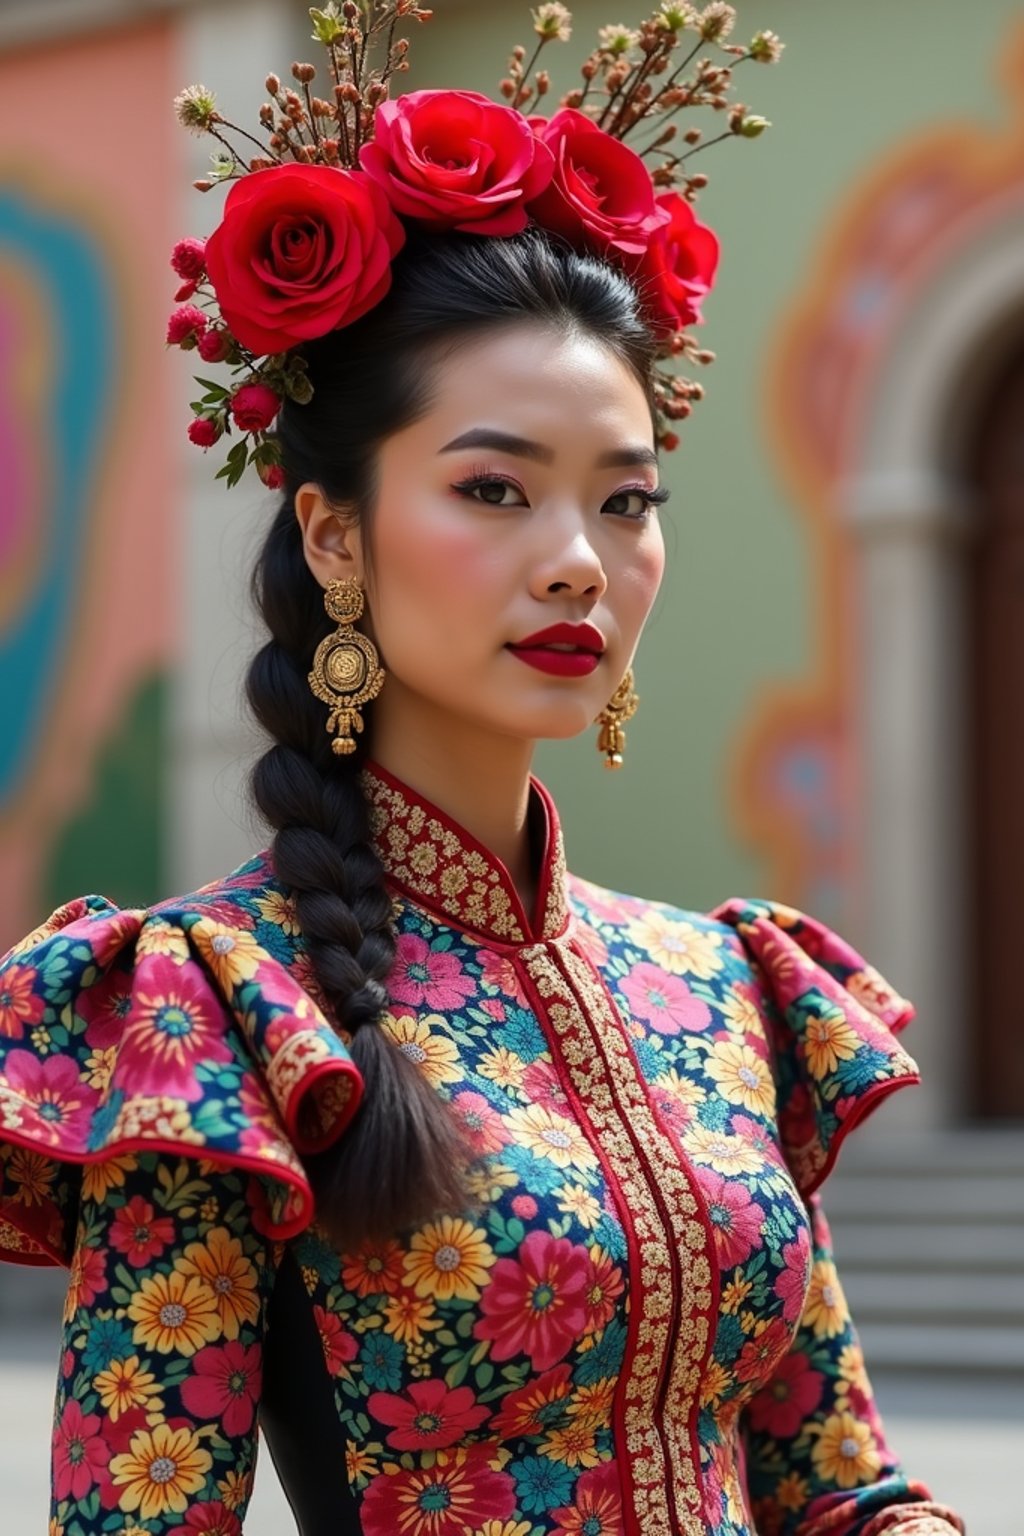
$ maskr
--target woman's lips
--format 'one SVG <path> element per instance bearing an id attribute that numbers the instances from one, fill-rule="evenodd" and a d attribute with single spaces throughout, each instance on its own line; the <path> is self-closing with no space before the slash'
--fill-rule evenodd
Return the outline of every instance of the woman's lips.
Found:
<path id="1" fill-rule="evenodd" d="M 604 636 L 596 627 L 588 623 L 574 623 L 560 622 L 525 637 L 522 641 L 508 645 L 507 649 L 527 664 L 538 670 L 554 675 L 575 677 L 589 675 L 598 665 L 604 650 Z"/>
<path id="2" fill-rule="evenodd" d="M 578 650 L 562 650 L 537 646 L 526 647 L 508 646 L 508 650 L 520 660 L 540 671 L 559 676 L 574 677 L 589 675 L 595 670 L 601 659 L 600 655 L 592 651 Z"/>

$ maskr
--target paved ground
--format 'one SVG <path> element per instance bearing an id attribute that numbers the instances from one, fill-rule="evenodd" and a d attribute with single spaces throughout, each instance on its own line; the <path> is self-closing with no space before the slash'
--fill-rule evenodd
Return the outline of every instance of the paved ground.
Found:
<path id="1" fill-rule="evenodd" d="M 1024 1454 L 1024 1384 L 937 1378 L 876 1379 L 876 1388 L 892 1442 L 911 1471 L 931 1484 L 936 1494 L 963 1512 L 969 1536 L 1016 1536 L 1024 1531 L 1024 1499 L 1015 1483 Z M 0 1526 L 3 1536 L 44 1536 L 46 1529 L 49 1425 L 54 1364 L 50 1344 L 35 1334 L 19 1337 L 6 1328 L 0 1338 Z M 245 1528 L 246 1536 L 292 1536 L 294 1526 L 267 1456 L 258 1470 L 255 1493 Z"/>

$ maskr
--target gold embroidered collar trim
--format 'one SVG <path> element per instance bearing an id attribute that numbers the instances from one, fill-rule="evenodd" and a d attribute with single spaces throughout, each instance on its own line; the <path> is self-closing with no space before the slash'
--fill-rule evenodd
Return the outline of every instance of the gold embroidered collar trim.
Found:
<path id="1" fill-rule="evenodd" d="M 418 903 L 479 935 L 508 943 L 524 943 L 557 937 L 564 932 L 568 921 L 564 848 L 558 815 L 550 795 L 537 779 L 531 779 L 531 813 L 538 817 L 543 831 L 539 882 L 534 912 L 528 916 L 507 867 L 469 832 L 432 803 L 374 762 L 362 769 L 361 782 L 370 805 L 374 841 L 390 881 Z"/>

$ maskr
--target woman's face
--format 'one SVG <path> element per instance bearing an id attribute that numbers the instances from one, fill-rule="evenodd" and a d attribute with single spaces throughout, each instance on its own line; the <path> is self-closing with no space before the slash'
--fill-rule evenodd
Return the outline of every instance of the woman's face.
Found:
<path id="1" fill-rule="evenodd" d="M 366 585 L 368 613 L 362 624 L 378 645 L 389 678 L 372 712 L 408 710 L 420 731 L 431 717 L 525 740 L 571 736 L 587 728 L 612 695 L 632 658 L 663 574 L 664 548 L 656 507 L 647 498 L 659 487 L 650 415 L 644 392 L 626 366 L 598 341 L 581 335 L 566 337 L 539 325 L 519 324 L 460 347 L 438 367 L 431 406 L 415 423 L 386 440 L 379 451 L 377 496 L 369 529 L 370 560 L 362 542 L 368 534 L 321 513 L 304 489 L 296 499 L 310 565 L 323 584 L 333 576 L 357 575 Z"/>

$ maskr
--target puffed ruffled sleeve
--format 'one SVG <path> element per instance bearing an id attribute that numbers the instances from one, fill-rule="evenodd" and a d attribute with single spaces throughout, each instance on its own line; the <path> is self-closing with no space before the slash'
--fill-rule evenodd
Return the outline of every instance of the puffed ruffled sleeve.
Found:
<path id="1" fill-rule="evenodd" d="M 805 1198 L 818 1188 L 832 1168 L 845 1136 L 892 1091 L 920 1080 L 916 1065 L 895 1037 L 915 1015 L 912 1007 L 850 946 L 826 926 L 789 907 L 768 901 L 731 899 L 712 914 L 735 930 L 762 981 L 762 1002 L 772 1028 L 780 1137 L 793 1177 Z"/>
<path id="2" fill-rule="evenodd" d="M 88 895 L 64 905 L 0 961 L 0 1258 L 31 1264 L 67 1263 L 71 1249 L 80 1168 L 144 1150 L 174 1153 L 249 1173 L 255 1223 L 269 1238 L 286 1239 L 312 1220 L 313 1196 L 300 1156 L 324 1149 L 340 1135 L 358 1106 L 363 1083 L 342 1039 L 287 965 L 270 954 L 247 928 L 222 919 L 215 906 L 119 909 L 101 896 Z"/>

